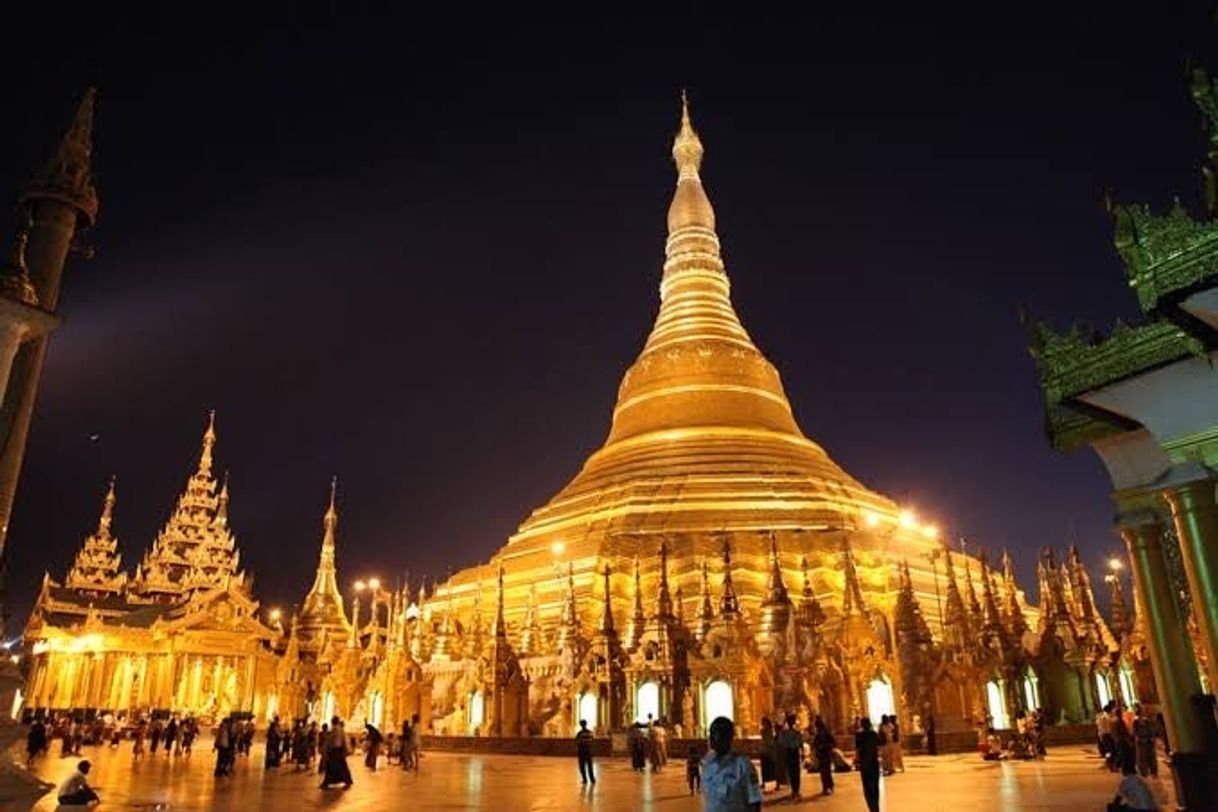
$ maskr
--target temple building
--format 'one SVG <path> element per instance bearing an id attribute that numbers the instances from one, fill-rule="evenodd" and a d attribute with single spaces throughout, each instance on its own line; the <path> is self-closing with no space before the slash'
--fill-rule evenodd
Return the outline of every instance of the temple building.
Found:
<path id="1" fill-rule="evenodd" d="M 259 618 L 259 607 L 238 567 L 237 545 L 227 522 L 228 490 L 218 484 L 212 472 L 215 435 L 214 414 L 205 431 L 199 462 L 167 523 L 130 578 L 122 570 L 112 527 L 117 499 L 113 480 L 105 496 L 97 530 L 87 537 L 62 581 L 45 576 L 24 632 L 29 658 L 25 705 L 30 709 L 81 710 L 124 715 L 170 711 L 210 718 L 233 713 L 274 713 L 279 655 L 271 648 L 279 635 Z"/>
<path id="2" fill-rule="evenodd" d="M 228 489 L 213 476 L 214 422 L 208 424 L 198 464 L 167 523 L 128 577 L 118 556 L 112 484 L 98 524 L 62 580 L 46 579 L 24 635 L 31 661 L 26 706 L 30 712 L 192 713 L 340 717 L 393 729 L 414 714 L 436 735 L 489 737 L 570 736 L 582 718 L 601 735 L 649 718 L 666 720 L 678 735 L 699 737 L 719 714 L 734 718 L 744 735 L 756 735 L 762 717 L 794 712 L 805 725 L 817 713 L 842 732 L 858 717 L 896 713 L 910 732 L 932 714 L 940 734 L 969 737 L 978 722 L 1008 728 L 1018 712 L 1041 708 L 1050 722 L 1083 722 L 1110 699 L 1153 699 L 1144 679 L 1146 622 L 1137 599 L 1129 613 L 1118 572 L 1109 575 L 1119 615 L 1110 624 L 1097 610 L 1091 580 L 1077 552 L 1045 552 L 1038 564 L 1040 606 L 1029 605 L 1005 553 L 995 568 L 986 557 L 949 548 L 941 532 L 849 475 L 798 427 L 778 373 L 753 342 L 735 311 L 710 198 L 702 182 L 703 146 L 684 105 L 672 151 L 677 177 L 669 212 L 658 316 L 639 356 L 623 376 L 607 439 L 560 492 L 536 510 L 489 560 L 434 585 L 356 581 L 349 597 L 341 593 L 338 488 L 333 482 L 323 516 L 316 572 L 296 611 L 261 617 L 227 519 Z"/>
<path id="3" fill-rule="evenodd" d="M 1193 73 L 1191 93 L 1207 124 L 1208 148 L 1202 170 L 1204 210 L 1196 217 L 1178 201 L 1165 213 L 1156 215 L 1145 205 L 1111 203 L 1115 244 L 1141 311 L 1136 324 L 1117 323 L 1106 336 L 1078 326 L 1064 334 L 1041 322 L 1029 322 L 1030 348 L 1040 374 L 1050 443 L 1060 451 L 1089 447 L 1102 459 L 1112 483 L 1119 532 L 1126 543 L 1133 572 L 1135 619 L 1127 620 L 1124 593 L 1113 592 L 1114 614 L 1118 612 L 1123 657 L 1157 693 L 1165 718 L 1176 767 L 1178 795 L 1189 808 L 1213 808 L 1218 803 L 1213 776 L 1218 769 L 1212 696 L 1202 698 L 1218 685 L 1218 505 L 1216 497 L 1218 446 L 1218 219 L 1218 84 L 1202 70 Z"/>

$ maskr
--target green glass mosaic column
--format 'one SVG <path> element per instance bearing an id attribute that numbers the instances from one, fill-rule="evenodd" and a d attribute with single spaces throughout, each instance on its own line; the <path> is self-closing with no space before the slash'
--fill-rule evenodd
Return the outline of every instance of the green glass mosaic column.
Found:
<path id="1" fill-rule="evenodd" d="M 1204 734 L 1200 719 L 1191 706 L 1191 698 L 1202 691 L 1196 664 L 1168 577 L 1162 547 L 1163 524 L 1156 514 L 1147 512 L 1121 518 L 1120 532 L 1127 546 L 1132 565 L 1134 586 L 1138 590 L 1148 627 L 1148 646 L 1170 742 L 1175 751 L 1198 754 L 1204 747 Z"/>
<path id="2" fill-rule="evenodd" d="M 1206 656 L 1209 686 L 1218 690 L 1218 505 L 1215 501 L 1215 482 L 1209 478 L 1192 482 L 1164 491 L 1164 496 L 1170 507 L 1181 549 L 1184 567 L 1192 596 L 1192 608 L 1200 629 Z"/>

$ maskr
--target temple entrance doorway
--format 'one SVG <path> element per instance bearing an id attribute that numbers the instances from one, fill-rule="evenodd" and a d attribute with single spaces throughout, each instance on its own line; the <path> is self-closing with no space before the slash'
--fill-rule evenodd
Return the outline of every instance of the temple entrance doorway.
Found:
<path id="1" fill-rule="evenodd" d="M 374 726 L 379 728 L 383 720 L 384 699 L 380 691 L 374 693 L 372 697 L 370 717 L 370 723 Z"/>
<path id="2" fill-rule="evenodd" d="M 476 735 L 483 723 L 485 711 L 484 697 L 483 692 L 479 691 L 472 694 L 470 699 L 467 731 L 468 735 Z"/>
<path id="3" fill-rule="evenodd" d="M 872 681 L 866 691 L 868 715 L 874 725 L 878 728 L 882 715 L 895 715 L 895 699 L 891 683 L 885 678 L 881 677 Z"/>
<path id="4" fill-rule="evenodd" d="M 1094 676 L 1099 707 L 1102 708 L 1112 701 L 1112 695 L 1107 674 L 1097 672 Z"/>
<path id="5" fill-rule="evenodd" d="M 1135 690 L 1132 670 L 1126 661 L 1122 660 L 1120 664 L 1118 675 L 1121 693 L 1127 704 L 1131 706 L 1135 703 L 1139 701 Z"/>
<path id="6" fill-rule="evenodd" d="M 598 726 L 598 699 L 597 695 L 591 692 L 583 692 L 578 697 L 576 701 L 576 718 L 575 729 L 578 730 L 580 721 L 586 721 L 590 730 L 595 730 Z"/>
<path id="7" fill-rule="evenodd" d="M 704 694 L 705 724 L 708 728 L 713 720 L 721 716 L 734 721 L 734 704 L 731 686 L 726 680 L 714 680 L 707 685 Z"/>
<path id="8" fill-rule="evenodd" d="M 327 691 L 323 696 L 321 707 L 321 719 L 324 724 L 329 724 L 329 722 L 335 715 L 335 698 L 332 691 Z"/>
<path id="9" fill-rule="evenodd" d="M 990 719 L 990 726 L 997 730 L 1010 729 L 1010 721 L 1006 705 L 1004 687 L 1000 681 L 991 680 L 985 684 L 985 690 L 988 714 Z"/>
<path id="10" fill-rule="evenodd" d="M 653 681 L 648 681 L 639 685 L 636 696 L 636 722 L 647 723 L 649 715 L 654 719 L 658 719 L 660 715 L 660 706 L 659 685 Z"/>
<path id="11" fill-rule="evenodd" d="M 1034 673 L 1030 670 L 1028 670 L 1022 682 L 1025 709 L 1030 712 L 1039 709 L 1040 705 L 1038 681 Z"/>

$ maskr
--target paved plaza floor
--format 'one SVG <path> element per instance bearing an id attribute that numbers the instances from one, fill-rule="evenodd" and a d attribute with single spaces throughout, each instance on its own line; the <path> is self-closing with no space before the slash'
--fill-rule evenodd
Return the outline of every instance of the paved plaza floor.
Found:
<path id="1" fill-rule="evenodd" d="M 701 802 L 688 794 L 681 762 L 658 774 L 635 774 L 624 759 L 605 759 L 598 764 L 599 780 L 590 792 L 581 788 L 574 759 L 519 756 L 425 753 L 421 773 L 405 773 L 394 765 L 371 774 L 356 756 L 349 759 L 356 783 L 350 789 L 319 790 L 317 774 L 297 772 L 290 766 L 264 771 L 260 745 L 249 759 L 239 758 L 233 777 L 214 779 L 212 754 L 206 739 L 191 758 L 146 757 L 133 764 L 130 743 L 117 750 L 87 747 L 83 755 L 95 764 L 90 778 L 103 797 L 100 809 L 149 810 L 262 810 L 292 812 L 312 810 L 492 810 L 498 812 L 521 810 L 699 810 Z M 1116 776 L 1102 770 L 1093 750 L 1077 747 L 1054 748 L 1043 762 L 982 762 L 975 754 L 906 758 L 908 772 L 883 780 L 883 808 L 888 812 L 987 810 L 1103 810 L 1115 791 Z M 838 774 L 838 792 L 831 797 L 818 797 L 819 778 L 806 776 L 804 802 L 790 805 L 783 794 L 767 793 L 765 806 L 814 810 L 865 810 L 857 774 Z M 58 782 L 71 771 L 76 761 L 51 755 L 39 762 L 35 772 L 46 781 Z M 55 810 L 53 793 L 38 801 L 10 801 L 7 808 Z M 1152 785 L 1163 802 L 1170 801 L 1170 780 L 1165 767 Z"/>

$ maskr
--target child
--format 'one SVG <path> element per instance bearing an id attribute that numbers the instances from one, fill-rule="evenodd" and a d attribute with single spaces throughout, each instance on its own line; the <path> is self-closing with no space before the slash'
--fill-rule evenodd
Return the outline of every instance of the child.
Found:
<path id="1" fill-rule="evenodd" d="M 691 795 L 697 794 L 700 790 L 701 777 L 700 774 L 700 764 L 701 756 L 696 746 L 692 744 L 689 748 L 687 758 L 687 779 Z"/>

